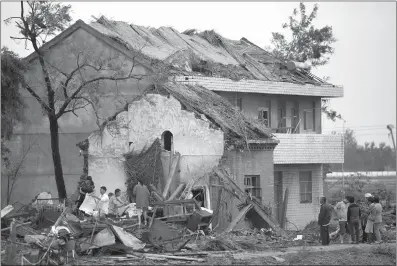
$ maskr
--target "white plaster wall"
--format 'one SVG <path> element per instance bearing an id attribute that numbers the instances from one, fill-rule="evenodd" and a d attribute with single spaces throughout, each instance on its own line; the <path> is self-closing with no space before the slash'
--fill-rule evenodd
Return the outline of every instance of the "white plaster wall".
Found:
<path id="1" fill-rule="evenodd" d="M 210 122 L 204 118 L 200 119 L 196 118 L 193 113 L 181 109 L 181 105 L 176 99 L 155 94 L 150 94 L 144 99 L 132 103 L 129 107 L 129 111 L 120 113 L 117 117 L 117 128 L 113 127 L 107 128 L 100 134 L 96 132 L 89 137 L 90 144 L 89 151 L 89 173 L 93 178 L 97 188 L 101 186 L 106 186 L 109 192 L 118 188 L 125 190 L 126 177 L 123 164 L 123 154 L 130 151 L 139 152 L 148 147 L 167 130 L 173 134 L 173 150 L 181 155 L 180 161 L 177 170 L 178 181 L 187 182 L 192 178 L 198 178 L 211 171 L 213 167 L 217 166 L 224 149 L 224 139 L 222 131 L 210 128 Z M 204 180 L 197 183 L 204 185 Z M 132 142 L 130 148 L 128 142 Z"/>
<path id="2" fill-rule="evenodd" d="M 130 124 L 129 137 L 129 141 L 132 142 L 130 149 L 139 152 L 145 147 L 151 145 L 156 138 L 160 138 L 164 131 L 170 131 L 173 135 L 173 151 L 180 153 L 181 157 L 179 164 L 179 176 L 181 182 L 187 182 L 192 178 L 197 178 L 212 170 L 213 167 L 217 165 L 223 153 L 224 147 L 224 142 L 223 131 L 209 128 L 210 122 L 203 117 L 200 119 L 196 118 L 193 113 L 181 109 L 181 104 L 171 96 L 167 97 L 155 94 L 150 94 L 145 99 L 132 103 L 129 107 L 129 120 Z"/>
<path id="3" fill-rule="evenodd" d="M 102 185 L 107 187 L 107 192 L 113 192 L 117 188 L 118 188 L 125 192 L 125 187 L 126 177 L 124 169 L 124 159 L 123 154 L 128 153 L 128 112 L 121 112 L 116 119 L 116 123 L 113 123 L 104 129 L 101 135 L 98 131 L 94 133 L 89 137 L 90 146 L 89 147 L 89 173 L 93 178 L 96 188 L 96 194 L 99 194 L 99 189 Z"/>

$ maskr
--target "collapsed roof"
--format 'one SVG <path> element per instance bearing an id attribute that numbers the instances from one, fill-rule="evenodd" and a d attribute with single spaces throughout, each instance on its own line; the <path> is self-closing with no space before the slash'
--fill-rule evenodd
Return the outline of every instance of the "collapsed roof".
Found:
<path id="1" fill-rule="evenodd" d="M 192 72 L 198 75 L 229 78 L 235 80 L 245 79 L 292 83 L 301 84 L 311 84 L 319 86 L 324 85 L 330 85 L 303 69 L 288 70 L 286 63 L 275 58 L 271 54 L 244 38 L 238 41 L 230 40 L 225 38 L 213 31 L 206 31 L 199 33 L 194 30 L 189 30 L 181 33 L 170 27 L 166 27 L 154 28 L 139 26 L 120 21 L 112 21 L 102 16 L 89 25 L 104 35 L 120 43 L 130 50 L 138 51 L 144 56 L 170 66 L 181 73 L 191 75 Z"/>
<path id="2" fill-rule="evenodd" d="M 172 83 L 170 82 L 162 85 L 161 89 L 167 92 L 180 102 L 185 109 L 204 116 L 213 123 L 221 128 L 223 132 L 237 138 L 252 140 L 272 137 L 271 129 L 267 128 L 262 124 L 252 119 L 248 118 L 244 115 L 227 100 L 215 93 L 201 86 L 186 85 L 179 83 Z"/>

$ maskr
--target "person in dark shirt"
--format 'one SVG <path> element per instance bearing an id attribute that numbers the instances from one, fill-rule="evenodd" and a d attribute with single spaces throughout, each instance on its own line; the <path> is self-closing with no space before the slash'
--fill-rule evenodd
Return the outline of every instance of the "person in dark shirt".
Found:
<path id="1" fill-rule="evenodd" d="M 318 218 L 318 224 L 320 227 L 320 237 L 322 245 L 329 245 L 330 241 L 329 234 L 329 225 L 331 221 L 331 219 L 333 208 L 332 206 L 326 203 L 326 198 L 321 196 L 320 201 L 321 206 L 320 211 Z"/>
<path id="2" fill-rule="evenodd" d="M 361 212 L 360 208 L 358 204 L 354 203 L 354 197 L 350 196 L 345 197 L 347 198 L 350 203 L 347 214 L 347 220 L 351 235 L 352 242 L 358 244 L 359 244 L 359 238 L 360 230 L 359 232 L 360 222 Z"/>

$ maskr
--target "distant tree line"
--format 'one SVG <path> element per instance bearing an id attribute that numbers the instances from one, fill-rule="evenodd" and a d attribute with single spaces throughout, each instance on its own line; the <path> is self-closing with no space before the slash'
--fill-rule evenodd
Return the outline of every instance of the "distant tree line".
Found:
<path id="1" fill-rule="evenodd" d="M 374 141 L 370 142 L 365 142 L 364 145 L 359 145 L 355 137 L 353 130 L 347 129 L 345 133 L 345 146 L 344 150 L 345 154 L 344 159 L 344 172 L 369 171 L 396 171 L 396 154 L 394 150 L 391 146 L 387 145 L 382 141 L 377 147 Z M 330 171 L 337 172 L 342 170 L 341 164 L 331 164 L 330 167 Z"/>

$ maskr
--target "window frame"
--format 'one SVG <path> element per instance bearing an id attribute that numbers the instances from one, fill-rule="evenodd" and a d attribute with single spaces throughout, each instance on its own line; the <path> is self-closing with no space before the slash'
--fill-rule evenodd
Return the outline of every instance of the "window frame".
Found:
<path id="1" fill-rule="evenodd" d="M 313 180 L 312 171 L 299 171 L 299 199 L 301 204 L 304 204 L 313 203 Z M 303 192 L 302 189 L 302 185 L 305 184 L 304 188 L 305 188 Z M 307 176 L 303 176 L 304 174 L 308 174 Z M 310 197 L 306 197 L 306 195 L 310 195 Z M 305 178 L 306 180 L 301 180 Z"/>
<path id="2" fill-rule="evenodd" d="M 261 107 L 259 108 L 258 109 L 258 118 L 261 122 L 265 124 L 266 127 L 270 127 L 270 108 L 266 107 Z M 263 113 L 266 112 L 267 112 L 267 119 L 263 118 Z M 266 121 L 268 122 L 265 122 Z"/>
<path id="3" fill-rule="evenodd" d="M 260 200 L 262 200 L 262 190 L 261 186 L 260 175 L 244 175 L 244 191 L 248 193 L 252 196 L 257 198 Z M 249 183 L 248 181 L 249 179 Z"/>

